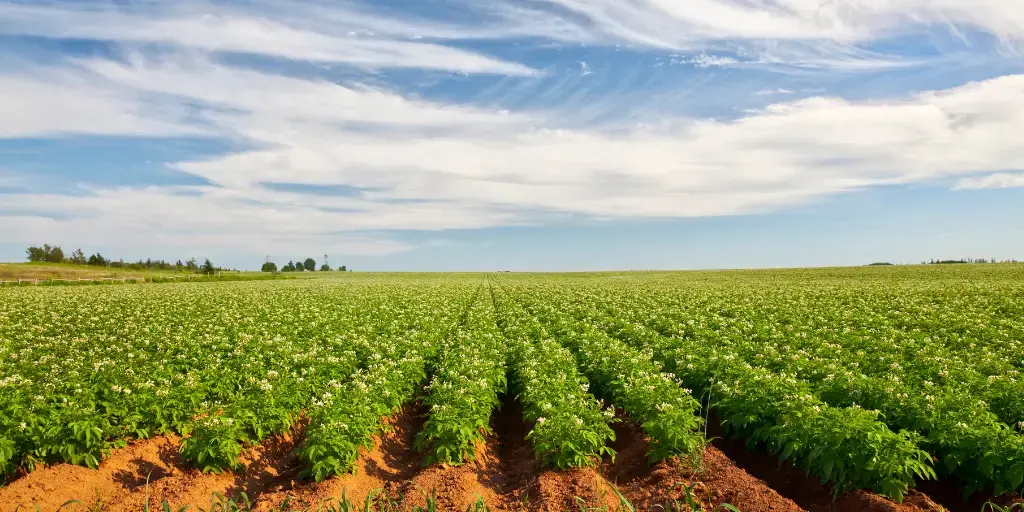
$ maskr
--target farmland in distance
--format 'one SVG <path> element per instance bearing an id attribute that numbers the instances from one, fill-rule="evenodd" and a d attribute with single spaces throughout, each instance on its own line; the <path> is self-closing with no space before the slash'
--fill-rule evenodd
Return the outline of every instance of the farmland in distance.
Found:
<path id="1" fill-rule="evenodd" d="M 310 279 L 0 289 L 0 510 L 54 510 L 72 498 L 108 510 L 139 510 L 162 503 L 210 509 L 211 500 L 251 502 L 254 510 L 306 509 L 340 497 L 381 509 L 504 510 L 622 510 L 713 510 L 726 503 L 741 510 L 979 510 L 987 500 L 1005 506 L 1020 500 L 1024 479 L 1024 264 L 977 264 L 781 270 L 540 274 L 342 274 Z"/>

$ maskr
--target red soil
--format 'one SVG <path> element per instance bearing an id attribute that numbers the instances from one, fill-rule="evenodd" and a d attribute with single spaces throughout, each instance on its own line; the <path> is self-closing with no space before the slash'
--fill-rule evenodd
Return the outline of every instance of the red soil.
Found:
<path id="1" fill-rule="evenodd" d="M 474 462 L 458 466 L 435 465 L 424 470 L 413 479 L 405 494 L 407 507 L 425 505 L 425 495 L 434 490 L 440 510 L 465 510 L 480 499 L 493 511 L 554 511 L 577 510 L 581 499 L 589 506 L 604 506 L 617 504 L 609 485 L 593 468 L 568 471 L 556 471 L 545 468 L 534 457 L 532 446 L 524 439 L 528 429 L 523 423 L 520 409 L 515 402 L 506 404 L 492 419 L 492 432 L 477 447 Z"/>
<path id="2" fill-rule="evenodd" d="M 629 422 L 615 424 L 617 453 L 614 463 L 606 466 L 608 477 L 615 481 L 619 490 L 633 503 L 637 510 L 672 510 L 667 504 L 677 501 L 685 506 L 685 489 L 690 488 L 693 499 L 701 504 L 708 510 L 714 510 L 722 504 L 730 504 L 745 512 L 797 512 L 802 510 L 797 504 L 781 495 L 761 481 L 739 468 L 720 451 L 712 446 L 706 447 L 702 461 L 666 460 L 650 466 L 647 461 L 648 442 L 640 428 Z"/>
<path id="3" fill-rule="evenodd" d="M 373 498 L 383 493 L 394 498 L 403 493 L 408 481 L 420 470 L 419 462 L 421 457 L 413 448 L 413 439 L 422 426 L 424 420 L 423 413 L 418 407 L 410 405 L 385 422 L 385 432 L 375 438 L 373 448 L 365 451 L 357 461 L 354 473 L 333 478 L 318 483 L 294 478 L 281 479 L 263 488 L 263 493 L 257 496 L 255 511 L 273 511 L 290 497 L 290 506 L 300 509 L 306 506 L 321 504 L 344 497 L 359 505 L 369 497 Z M 299 468 L 299 462 L 292 453 L 284 458 Z"/>
<path id="4" fill-rule="evenodd" d="M 67 464 L 59 464 L 39 469 L 11 483 L 8 487 L 0 489 L 0 512 L 15 511 L 19 506 L 24 510 L 34 510 L 37 505 L 42 512 L 55 510 L 69 500 L 80 500 L 89 504 L 100 502 L 105 503 L 124 498 L 137 491 L 142 492 L 148 474 L 153 482 L 165 478 L 183 477 L 188 471 L 178 455 L 178 440 L 173 437 L 160 437 L 134 443 L 123 449 L 114 451 L 100 466 L 98 470 Z"/>
<path id="5" fill-rule="evenodd" d="M 176 511 L 186 504 L 210 510 L 212 492 L 238 498 L 243 491 L 253 504 L 253 511 L 270 512 L 289 499 L 292 510 L 317 505 L 344 496 L 357 504 L 382 493 L 403 509 L 426 505 L 426 495 L 434 495 L 439 510 L 463 511 L 481 498 L 491 511 L 531 512 L 581 510 L 618 510 L 620 492 L 638 511 L 671 510 L 673 501 L 683 504 L 686 487 L 707 512 L 729 503 L 743 512 L 843 511 L 930 512 L 941 510 L 928 496 L 934 494 L 927 486 L 928 495 L 915 491 L 900 505 L 867 491 L 856 491 L 833 501 L 830 489 L 764 452 L 748 451 L 740 441 L 717 440 L 705 449 L 702 461 L 668 460 L 649 466 L 646 461 L 647 442 L 640 428 L 628 422 L 616 423 L 616 457 L 595 467 L 561 472 L 542 467 L 533 454 L 517 402 L 510 402 L 492 418 L 492 431 L 478 447 L 476 461 L 464 465 L 421 467 L 422 455 L 413 449 L 413 440 L 424 420 L 424 410 L 410 405 L 387 421 L 389 427 L 359 459 L 355 473 L 316 483 L 296 479 L 302 465 L 293 452 L 302 435 L 301 427 L 292 435 L 276 437 L 246 451 L 242 457 L 248 468 L 244 473 L 204 474 L 190 467 L 179 457 L 177 437 L 161 437 L 138 442 L 111 454 L 96 471 L 63 463 L 40 469 L 0 489 L 0 512 L 27 510 L 53 511 L 69 500 L 78 499 L 90 507 L 102 502 L 102 511 L 142 511 L 147 497 L 154 510 L 165 499 Z M 63 510 L 79 510 L 83 507 L 67 507 Z"/>
<path id="6" fill-rule="evenodd" d="M 709 437 L 714 438 L 713 445 L 722 451 L 724 455 L 748 473 L 763 480 L 768 486 L 790 499 L 802 508 L 812 512 L 938 512 L 945 509 L 923 493 L 912 489 L 903 503 L 899 504 L 872 492 L 861 490 L 855 490 L 834 499 L 831 487 L 823 484 L 816 478 L 807 475 L 788 462 L 780 462 L 778 457 L 761 450 L 748 450 L 744 441 L 726 438 L 719 427 L 717 419 L 713 413 L 709 420 Z"/>

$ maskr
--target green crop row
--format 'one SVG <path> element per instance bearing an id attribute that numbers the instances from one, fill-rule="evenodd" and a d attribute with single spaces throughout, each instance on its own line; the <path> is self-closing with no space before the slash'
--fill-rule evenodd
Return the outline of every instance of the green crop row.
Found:
<path id="1" fill-rule="evenodd" d="M 576 367 L 576 361 L 572 353 L 554 341 L 534 319 L 526 315 L 516 304 L 506 300 L 492 289 L 491 294 L 497 312 L 497 321 L 507 342 L 509 363 L 512 386 L 522 406 L 524 419 L 533 426 L 526 437 L 533 444 L 536 457 L 557 468 L 593 466 L 605 455 L 614 456 L 614 451 L 605 444 L 616 439 L 609 423 L 615 420 L 613 407 L 602 410 L 602 403 L 589 393 L 589 383 Z"/>
<path id="2" fill-rule="evenodd" d="M 580 369 L 594 385 L 596 393 L 620 408 L 646 432 L 650 442 L 649 461 L 655 461 L 678 455 L 693 457 L 699 455 L 706 443 L 700 428 L 703 422 L 699 414 L 700 403 L 670 375 L 663 372 L 661 366 L 650 358 L 650 354 L 642 352 L 608 336 L 592 326 L 565 315 L 549 301 L 529 294 L 513 294 L 529 313 L 535 316 L 556 339 L 574 353 Z"/>
<path id="3" fill-rule="evenodd" d="M 917 435 L 907 432 L 892 432 L 880 421 L 876 412 L 858 408 L 841 409 L 830 407 L 812 396 L 804 383 L 743 363 L 721 346 L 665 337 L 606 312 L 615 311 L 622 316 L 656 317 L 656 312 L 624 309 L 635 305 L 581 292 L 574 295 L 551 293 L 546 295 L 553 308 L 564 311 L 633 346 L 647 350 L 685 383 L 709 396 L 724 425 L 753 444 L 763 443 L 784 460 L 793 460 L 798 467 L 832 485 L 837 494 L 856 488 L 868 488 L 900 501 L 917 478 L 934 478 L 928 454 L 916 446 Z M 609 307 L 607 311 L 598 305 L 603 302 Z"/>
<path id="4" fill-rule="evenodd" d="M 794 341 L 782 340 L 769 344 L 760 342 L 758 338 L 732 334 L 723 324 L 732 324 L 731 319 L 719 319 L 714 326 L 706 325 L 701 315 L 692 325 L 687 322 L 695 317 L 690 303 L 690 313 L 674 312 L 672 299 L 667 298 L 657 303 L 663 318 L 647 321 L 667 335 L 697 339 L 702 343 L 729 349 L 750 364 L 755 364 L 779 374 L 790 375 L 807 385 L 813 393 L 831 405 L 842 407 L 859 406 L 880 411 L 883 419 L 891 427 L 922 433 L 921 445 L 938 458 L 937 470 L 956 476 L 964 484 L 967 494 L 986 489 L 999 494 L 1020 490 L 1024 481 L 1024 439 L 1003 422 L 972 392 L 968 381 L 936 375 L 935 382 L 911 377 L 902 366 L 917 366 L 912 362 L 888 364 L 889 372 L 864 372 L 862 361 L 867 358 L 868 350 L 845 350 L 837 343 L 823 343 L 796 336 Z"/>
<path id="5" fill-rule="evenodd" d="M 836 493 L 863 487 L 900 500 L 917 481 L 943 476 L 955 477 L 967 490 L 1007 494 L 1024 489 L 1024 265 L 961 268 L 896 268 L 705 272 L 582 273 L 563 275 L 502 274 L 485 279 L 478 274 L 353 275 L 342 279 L 183 283 L 143 287 L 8 288 L 0 290 L 0 473 L 4 478 L 57 460 L 96 468 L 112 449 L 158 434 L 180 434 L 183 457 L 207 472 L 240 469 L 245 448 L 302 424 L 305 430 L 298 453 L 310 477 L 321 479 L 349 471 L 398 408 L 420 398 L 430 412 L 415 442 L 428 462 L 459 464 L 473 459 L 492 426 L 491 416 L 509 385 L 519 401 L 536 457 L 557 468 L 587 466 L 610 456 L 615 407 L 643 429 L 650 443 L 650 460 L 697 454 L 706 442 L 701 416 L 714 415 L 732 435 L 769 450 L 831 486 Z"/>
<path id="6" fill-rule="evenodd" d="M 35 289 L 9 289 L 0 303 L 0 449 L 0 469 L 5 474 L 56 460 L 96 467 L 110 450 L 161 432 L 184 435 L 181 447 L 185 458 L 207 472 L 238 467 L 242 448 L 290 428 L 324 391 L 348 383 L 356 369 L 366 365 L 378 342 L 390 333 L 400 335 L 422 319 L 440 319 L 438 312 L 470 287 L 461 285 L 396 286 L 390 282 L 345 286 L 297 281 L 186 284 L 156 287 Z"/>
<path id="7" fill-rule="evenodd" d="M 382 326 L 382 331 L 392 328 L 391 338 L 377 338 L 364 349 L 371 352 L 366 367 L 357 371 L 349 382 L 326 389 L 314 403 L 304 441 L 297 454 L 307 465 L 306 473 L 317 481 L 353 470 L 361 450 L 371 448 L 374 435 L 380 431 L 385 418 L 415 398 L 419 385 L 426 381 L 426 362 L 434 357 L 439 339 L 443 339 L 456 326 L 458 315 L 466 306 L 457 299 L 440 306 L 427 301 L 418 302 L 416 307 L 403 312 L 401 321 Z"/>
<path id="8" fill-rule="evenodd" d="M 468 310 L 461 326 L 453 335 L 441 342 L 438 358 L 424 403 L 429 409 L 429 416 L 422 429 L 417 435 L 414 443 L 417 450 L 427 452 L 425 463 L 461 464 L 475 460 L 478 445 L 491 430 L 490 419 L 492 411 L 500 402 L 498 396 L 506 391 L 506 378 L 504 342 L 495 325 L 493 303 L 478 292 Z"/>

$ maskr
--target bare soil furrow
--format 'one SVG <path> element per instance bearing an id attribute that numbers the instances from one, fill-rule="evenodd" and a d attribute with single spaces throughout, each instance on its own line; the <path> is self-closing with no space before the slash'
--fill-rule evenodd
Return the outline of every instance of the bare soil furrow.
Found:
<path id="1" fill-rule="evenodd" d="M 280 479 L 267 486 L 255 502 L 254 510 L 259 511 L 277 510 L 280 505 L 291 497 L 290 506 L 297 509 L 326 503 L 344 497 L 355 503 L 363 503 L 367 498 L 385 492 L 395 500 L 405 492 L 408 484 L 421 470 L 420 464 L 421 456 L 413 449 L 413 442 L 416 434 L 422 427 L 426 415 L 421 404 L 407 404 L 399 413 L 385 420 L 385 432 L 375 437 L 372 449 L 364 451 L 357 461 L 354 473 L 331 478 L 318 483 L 295 478 L 297 471 L 287 479 Z"/>
<path id="2" fill-rule="evenodd" d="M 605 464 L 603 470 L 638 511 L 659 510 L 672 510 L 671 503 L 686 504 L 685 495 L 688 488 L 692 498 L 709 510 L 715 510 L 723 504 L 730 504 L 745 512 L 797 512 L 804 510 L 791 500 L 782 496 L 763 482 L 741 469 L 717 448 L 708 445 L 701 460 L 682 460 L 677 458 L 659 462 L 652 465 L 647 462 L 648 442 L 642 430 L 634 423 L 624 421 L 614 425 L 616 441 L 613 447 L 617 452 L 614 462 Z"/>
<path id="3" fill-rule="evenodd" d="M 788 462 L 780 462 L 778 457 L 762 449 L 749 450 L 743 440 L 727 438 L 723 432 L 716 416 L 712 413 L 709 419 L 709 436 L 714 439 L 712 444 L 747 473 L 763 481 L 780 494 L 790 499 L 802 508 L 812 512 L 940 512 L 943 508 L 919 490 L 912 490 L 902 503 L 896 503 L 875 493 L 863 490 L 855 490 L 834 499 L 831 487 L 823 484 L 816 478 L 807 475 Z"/>

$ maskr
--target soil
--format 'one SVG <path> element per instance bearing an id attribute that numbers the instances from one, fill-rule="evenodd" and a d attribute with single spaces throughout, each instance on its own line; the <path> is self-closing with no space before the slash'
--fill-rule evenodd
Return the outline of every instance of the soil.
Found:
<path id="1" fill-rule="evenodd" d="M 913 488 L 901 504 L 866 490 L 854 490 L 835 499 L 831 487 L 822 483 L 816 478 L 807 475 L 788 462 L 781 462 L 778 457 L 760 449 L 750 450 L 742 440 L 728 438 L 723 432 L 716 416 L 712 413 L 708 420 L 708 436 L 713 439 L 712 444 L 749 474 L 761 479 L 770 487 L 790 499 L 803 509 L 813 512 L 852 512 L 867 511 L 890 512 L 938 512 L 945 509 L 929 497 Z"/>
<path id="2" fill-rule="evenodd" d="M 420 405 L 408 405 L 386 422 L 387 428 L 359 458 L 355 473 L 316 483 L 297 478 L 302 465 L 293 452 L 303 435 L 303 426 L 247 450 L 242 457 L 248 469 L 243 473 L 205 474 L 189 467 L 178 454 L 179 438 L 168 436 L 136 442 L 111 454 L 97 470 L 63 464 L 42 468 L 0 488 L 0 512 L 22 510 L 57 511 L 67 500 L 81 500 L 82 505 L 64 507 L 64 511 L 91 510 L 122 512 L 143 510 L 147 500 L 154 511 L 164 499 L 177 511 L 184 505 L 211 510 L 213 492 L 238 499 L 244 492 L 257 512 L 277 511 L 287 499 L 290 509 L 301 510 L 345 497 L 360 507 L 368 498 L 397 511 L 427 506 L 427 496 L 433 496 L 438 510 L 463 512 L 480 502 L 493 512 L 533 512 L 595 510 L 612 511 L 621 510 L 619 494 L 632 503 L 636 511 L 691 510 L 686 504 L 687 488 L 699 511 L 721 510 L 719 506 L 727 503 L 744 512 L 851 511 L 884 512 L 933 512 L 943 510 L 930 496 L 944 503 L 952 499 L 939 483 L 911 493 L 901 505 L 866 491 L 854 491 L 834 500 L 830 489 L 765 452 L 747 450 L 742 442 L 722 439 L 713 419 L 709 434 L 718 438 L 704 450 L 701 460 L 672 459 L 648 465 L 646 458 L 648 444 L 641 429 L 629 421 L 616 422 L 615 455 L 592 468 L 558 471 L 545 468 L 534 457 L 518 403 L 508 399 L 493 417 L 491 431 L 478 446 L 475 461 L 458 466 L 421 466 L 422 455 L 413 449 L 413 441 L 426 416 Z M 981 510 L 972 502 L 954 510 Z"/>
<path id="3" fill-rule="evenodd" d="M 390 497 L 394 500 L 404 493 L 408 483 L 420 470 L 420 456 L 413 448 L 414 435 L 421 429 L 425 418 L 425 412 L 417 403 L 405 407 L 397 414 L 385 421 L 385 432 L 376 437 L 372 448 L 364 452 L 357 461 L 354 473 L 333 478 L 317 483 L 296 478 L 297 471 L 264 486 L 262 494 L 256 496 L 254 510 L 259 512 L 277 510 L 281 504 L 290 499 L 289 506 L 300 509 L 333 502 L 344 498 L 358 504 L 384 496 Z M 292 453 L 286 457 L 298 468 L 299 462 Z"/>
<path id="4" fill-rule="evenodd" d="M 995 496 L 990 492 L 975 493 L 965 499 L 962 493 L 962 485 L 953 478 L 945 478 L 938 481 L 923 482 L 920 486 L 920 490 L 932 498 L 951 512 L 980 512 L 987 502 L 991 502 L 1008 510 L 1010 506 L 1016 503 L 1024 504 L 1024 499 L 1021 495 Z"/>
<path id="5" fill-rule="evenodd" d="M 517 402 L 505 400 L 503 406 L 492 418 L 492 431 L 476 448 L 476 455 L 473 462 L 459 466 L 438 465 L 425 469 L 414 478 L 406 490 L 405 508 L 425 505 L 427 490 L 434 490 L 440 510 L 454 510 L 463 511 L 472 506 L 480 499 L 494 512 L 509 511 L 556 511 L 579 510 L 580 499 L 588 507 L 613 509 L 618 503 L 609 483 L 593 468 L 558 471 L 545 468 L 534 457 L 533 448 L 525 438 L 529 428 L 523 423 L 521 408 Z"/>
<path id="6" fill-rule="evenodd" d="M 625 421 L 615 424 L 616 442 L 613 447 L 617 452 L 614 463 L 605 465 L 605 472 L 616 484 L 621 493 L 634 504 L 636 510 L 674 510 L 672 503 L 686 504 L 686 489 L 690 490 L 691 498 L 704 506 L 706 510 L 715 510 L 723 504 L 731 504 L 743 512 L 796 512 L 804 510 L 791 500 L 782 496 L 763 482 L 739 468 L 716 447 L 706 446 L 702 460 L 683 460 L 676 458 L 650 465 L 647 461 L 648 442 L 640 428 L 634 423 Z"/>

